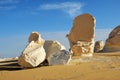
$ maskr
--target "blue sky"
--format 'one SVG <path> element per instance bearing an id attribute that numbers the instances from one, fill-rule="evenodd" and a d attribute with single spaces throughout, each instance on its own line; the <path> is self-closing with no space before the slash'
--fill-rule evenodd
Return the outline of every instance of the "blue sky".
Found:
<path id="1" fill-rule="evenodd" d="M 112 29 L 119 25 L 120 23 L 120 4 L 119 6 L 120 0 L 0 0 L 0 53 L 1 57 L 7 57 L 18 56 L 22 50 L 23 50 L 27 43 L 27 39 L 29 35 L 32 31 L 37 31 L 41 33 L 45 39 L 61 39 L 60 41 L 64 43 L 66 43 L 62 41 L 64 37 L 61 38 L 57 35 L 60 35 L 65 36 L 67 32 L 68 33 L 72 26 L 73 20 L 75 16 L 85 13 L 89 13 L 93 15 L 96 19 L 96 29 L 100 30 L 103 37 L 103 34 L 105 34 L 106 29 L 109 33 L 111 28 Z M 98 34 L 99 32 L 95 33 Z M 106 31 L 107 34 L 108 36 L 108 34 Z M 53 33 L 54 31 L 54 35 Z"/>

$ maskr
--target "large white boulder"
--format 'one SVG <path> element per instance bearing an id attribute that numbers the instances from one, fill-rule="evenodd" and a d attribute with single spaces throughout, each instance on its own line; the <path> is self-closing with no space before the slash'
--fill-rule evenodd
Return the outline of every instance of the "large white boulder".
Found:
<path id="1" fill-rule="evenodd" d="M 66 50 L 64 46 L 57 41 L 47 40 L 46 39 L 44 46 L 44 47 L 46 54 L 46 58 L 50 66 L 51 65 L 57 65 L 66 64 L 70 61 L 71 57 L 71 56 Z"/>
<path id="2" fill-rule="evenodd" d="M 45 60 L 46 56 L 45 50 L 44 50 L 43 46 L 45 41 L 41 38 L 41 35 L 37 32 L 32 32 L 29 38 L 29 43 L 22 53 L 18 60 L 18 64 L 21 65 L 21 66 L 26 68 L 31 67 L 36 67 L 37 66 Z"/>

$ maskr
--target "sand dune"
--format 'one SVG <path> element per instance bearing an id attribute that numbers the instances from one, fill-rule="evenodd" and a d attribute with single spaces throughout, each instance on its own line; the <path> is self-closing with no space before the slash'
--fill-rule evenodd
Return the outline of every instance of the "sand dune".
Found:
<path id="1" fill-rule="evenodd" d="M 114 53 L 108 54 L 110 53 L 98 54 L 94 54 L 94 57 L 73 57 L 69 65 L 50 66 L 40 66 L 36 68 L 28 69 L 23 69 L 18 65 L 16 60 L 8 61 L 1 61 L 0 64 L 0 80 L 120 80 L 120 55 L 119 51 L 118 53 Z"/>

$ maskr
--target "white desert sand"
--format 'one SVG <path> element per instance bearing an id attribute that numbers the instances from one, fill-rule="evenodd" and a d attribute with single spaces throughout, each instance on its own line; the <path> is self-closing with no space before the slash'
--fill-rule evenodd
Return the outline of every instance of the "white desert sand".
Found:
<path id="1" fill-rule="evenodd" d="M 0 80 L 120 80 L 120 52 L 114 52 L 110 53 L 98 53 L 93 55 L 95 56 L 91 57 L 73 57 L 69 65 L 65 65 L 51 66 L 43 66 L 35 68 L 29 69 L 21 69 L 20 66 L 17 65 L 17 63 L 13 65 L 2 65 L 6 62 L 4 61 L 0 62 Z M 5 63 L 7 64 L 10 64 L 11 60 L 9 60 Z M 15 62 L 14 59 L 13 62 Z M 15 67 L 16 65 L 16 69 Z"/>

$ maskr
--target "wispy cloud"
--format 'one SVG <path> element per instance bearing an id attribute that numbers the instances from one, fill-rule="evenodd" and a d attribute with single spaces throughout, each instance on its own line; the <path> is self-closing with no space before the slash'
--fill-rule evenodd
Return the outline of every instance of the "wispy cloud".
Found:
<path id="1" fill-rule="evenodd" d="M 6 10 L 4 11 L 9 10 L 11 10 L 16 8 L 17 7 L 16 4 L 17 4 L 21 1 L 19 0 L 0 0 L 0 10 Z"/>
<path id="2" fill-rule="evenodd" d="M 53 4 L 47 4 L 39 5 L 41 6 L 37 9 L 40 10 L 60 10 L 65 12 L 71 16 L 74 16 L 81 13 L 81 8 L 83 5 L 79 2 L 63 2 L 65 3 Z"/>

